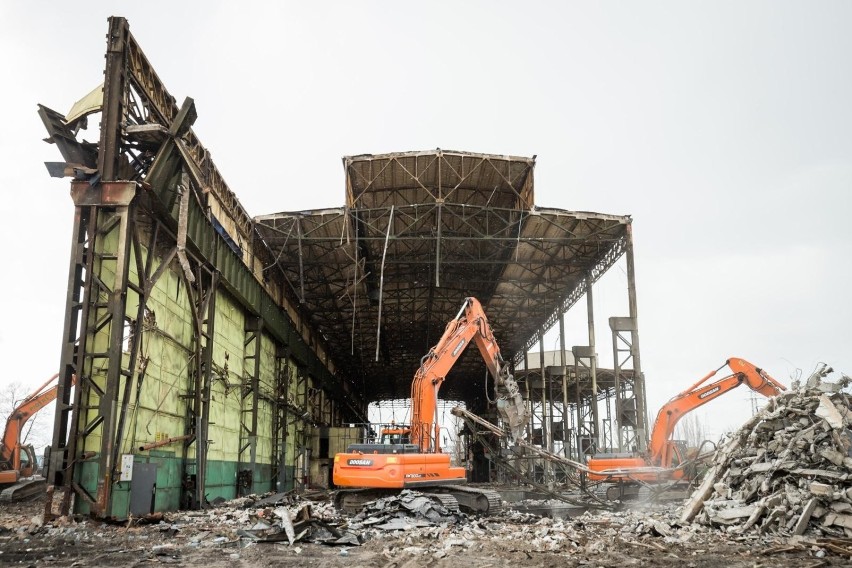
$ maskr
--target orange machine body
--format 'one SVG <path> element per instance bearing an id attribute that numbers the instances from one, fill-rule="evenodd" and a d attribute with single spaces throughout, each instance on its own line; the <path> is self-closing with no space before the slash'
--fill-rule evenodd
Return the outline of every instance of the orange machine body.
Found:
<path id="1" fill-rule="evenodd" d="M 335 455 L 334 461 L 334 481 L 336 485 L 345 486 L 393 489 L 413 488 L 450 483 L 463 483 L 467 480 L 464 468 L 450 466 L 450 455 L 441 453 L 373 453 L 352 451 Z"/>

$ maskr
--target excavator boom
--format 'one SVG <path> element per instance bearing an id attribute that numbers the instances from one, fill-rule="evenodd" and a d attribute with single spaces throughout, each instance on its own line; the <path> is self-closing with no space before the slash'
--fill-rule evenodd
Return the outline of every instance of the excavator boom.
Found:
<path id="1" fill-rule="evenodd" d="M 754 391 L 769 397 L 777 395 L 787 389 L 762 369 L 740 358 L 729 358 L 724 364 L 684 391 L 675 396 L 661 408 L 654 425 L 648 449 L 649 460 L 652 465 L 670 467 L 672 460 L 670 439 L 679 420 L 686 414 L 744 384 Z M 709 384 L 704 384 L 727 365 L 734 373 Z"/>
<path id="2" fill-rule="evenodd" d="M 646 455 L 640 457 L 633 455 L 619 455 L 595 456 L 588 461 L 589 468 L 600 473 L 589 475 L 593 480 L 654 482 L 671 476 L 677 480 L 683 477 L 684 471 L 671 471 L 675 461 L 676 448 L 671 438 L 678 422 L 686 414 L 744 384 L 754 391 L 768 397 L 775 396 L 786 390 L 785 386 L 770 376 L 766 371 L 741 358 L 729 358 L 724 364 L 669 400 L 660 410 L 655 421 Z M 732 370 L 731 374 L 711 383 L 706 383 L 726 366 Z"/>
<path id="3" fill-rule="evenodd" d="M 21 461 L 22 442 L 21 436 L 24 426 L 30 418 L 56 398 L 58 386 L 54 384 L 50 386 L 59 376 L 55 374 L 31 394 L 22 400 L 9 415 L 5 428 L 3 437 L 0 441 L 0 464 L 5 464 L 6 477 L 14 476 L 16 481 L 18 476 L 23 477 L 31 475 L 33 469 L 32 456 L 30 456 L 30 463 L 22 470 Z M 76 384 L 76 374 L 72 379 L 72 384 Z M 7 482 L 7 480 L 0 476 L 0 481 Z"/>
<path id="4" fill-rule="evenodd" d="M 503 359 L 489 323 L 480 303 L 476 298 L 467 297 L 456 317 L 448 323 L 442 336 L 435 346 L 423 357 L 412 384 L 412 410 L 411 441 L 425 452 L 440 452 L 438 431 L 439 425 L 436 419 L 438 392 L 447 375 L 471 341 L 475 342 L 489 372 L 494 379 L 498 398 L 497 408 L 502 419 L 509 427 L 515 440 L 522 436 L 525 423 L 525 408 L 516 382 L 509 371 L 509 366 Z"/>
<path id="5" fill-rule="evenodd" d="M 448 508 L 462 506 L 473 512 L 494 513 L 500 510 L 500 497 L 496 492 L 480 488 L 467 488 L 458 486 L 466 482 L 465 468 L 450 466 L 450 455 L 441 452 L 437 413 L 439 388 L 458 359 L 472 341 L 476 344 L 490 374 L 494 378 L 498 412 L 516 440 L 522 436 L 526 418 L 525 407 L 517 385 L 500 353 L 491 328 L 478 300 L 468 296 L 456 317 L 449 321 L 441 338 L 423 358 L 412 383 L 412 413 L 410 431 L 403 429 L 398 434 L 410 433 L 410 443 L 354 444 L 334 457 L 333 480 L 336 486 L 355 488 L 339 492 L 335 502 L 345 510 L 368 498 L 377 498 L 380 492 L 409 488 L 426 490 Z"/>

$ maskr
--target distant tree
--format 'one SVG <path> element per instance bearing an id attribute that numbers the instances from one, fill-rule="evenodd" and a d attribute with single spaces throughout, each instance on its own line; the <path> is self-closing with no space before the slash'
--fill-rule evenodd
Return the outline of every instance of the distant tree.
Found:
<path id="1" fill-rule="evenodd" d="M 707 439 L 707 436 L 704 422 L 697 413 L 693 412 L 686 415 L 679 421 L 675 428 L 674 439 L 685 441 L 688 448 L 698 448 L 703 441 Z"/>

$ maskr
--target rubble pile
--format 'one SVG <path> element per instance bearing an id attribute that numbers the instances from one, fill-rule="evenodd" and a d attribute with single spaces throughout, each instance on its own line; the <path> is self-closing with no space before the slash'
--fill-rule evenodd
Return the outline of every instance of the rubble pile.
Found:
<path id="1" fill-rule="evenodd" d="M 173 533 L 193 531 L 197 533 L 190 543 L 201 545 L 211 542 L 217 544 L 239 540 L 257 543 L 282 543 L 292 545 L 297 542 L 304 542 L 331 545 L 361 545 L 358 535 L 345 528 L 332 504 L 326 500 L 313 500 L 288 492 L 262 496 L 253 495 L 217 503 L 217 508 L 204 510 L 170 514 L 171 521 L 161 521 L 160 526 L 168 526 Z M 199 534 L 198 529 L 209 528 L 210 532 L 203 531 Z"/>
<path id="2" fill-rule="evenodd" d="M 390 495 L 365 504 L 360 512 L 351 519 L 348 525 L 351 529 L 373 528 L 383 530 L 408 530 L 412 528 L 452 524 L 459 522 L 462 518 L 461 513 L 454 513 L 431 498 L 416 491 L 404 490 L 398 494 Z"/>
<path id="3" fill-rule="evenodd" d="M 753 556 L 753 562 L 747 565 L 757 564 L 763 549 L 773 546 L 772 552 L 797 552 L 807 556 L 824 556 L 829 552 L 815 542 L 804 539 L 792 545 L 754 535 L 720 539 L 715 529 L 697 524 L 681 524 L 669 504 L 650 504 L 636 510 L 586 512 L 575 518 L 551 518 L 508 510 L 495 517 L 469 519 L 462 523 L 440 527 L 419 528 L 390 533 L 381 540 L 383 557 L 400 565 L 424 565 L 449 557 L 469 559 L 488 554 L 494 557 L 522 559 L 539 559 L 540 565 L 562 565 L 569 559 L 572 565 L 621 565 L 626 566 L 648 564 L 651 558 L 660 558 L 670 562 L 674 551 L 681 555 L 684 566 L 697 566 L 696 561 L 711 555 L 721 556 L 735 554 L 739 562 Z M 842 553 L 849 557 L 852 551 L 843 549 Z M 553 564 L 543 559 L 554 557 Z"/>
<path id="4" fill-rule="evenodd" d="M 316 495 L 311 499 L 307 496 L 297 496 L 291 492 L 260 496 L 253 495 L 219 503 L 213 509 L 171 514 L 171 521 L 159 523 L 174 533 L 205 527 L 216 528 L 215 533 L 201 535 L 207 540 L 219 538 L 219 542 L 235 540 L 254 543 L 279 543 L 292 545 L 300 542 L 330 545 L 358 546 L 386 531 L 402 531 L 418 528 L 440 526 L 459 522 L 464 516 L 451 511 L 419 492 L 405 490 L 400 493 L 366 503 L 359 514 L 352 517 L 341 515 L 325 493 Z"/>
<path id="5" fill-rule="evenodd" d="M 241 538 L 259 542 L 287 542 L 291 545 L 300 541 L 332 545 L 360 545 L 361 541 L 355 533 L 342 529 L 334 523 L 323 519 L 321 515 L 314 515 L 311 504 L 305 504 L 295 510 L 282 506 L 271 509 L 264 509 L 256 510 L 250 517 L 254 523 L 249 529 L 239 529 L 236 534 Z"/>
<path id="6" fill-rule="evenodd" d="M 847 377 L 837 383 L 822 382 L 818 377 L 812 377 L 803 387 L 776 397 L 759 413 L 742 427 L 720 450 L 702 483 L 684 507 L 682 521 L 693 521 L 722 528 L 731 533 L 753 532 L 783 536 L 852 537 L 852 404 L 852 397 L 842 391 L 849 381 Z"/>
<path id="7" fill-rule="evenodd" d="M 717 566 L 722 559 L 731 566 L 773 565 L 778 566 L 845 566 L 852 557 L 852 539 L 798 537 L 794 539 L 757 533 L 725 534 L 705 525 L 681 523 L 669 504 L 646 504 L 622 511 L 587 511 L 573 518 L 549 518 L 511 510 L 489 517 L 470 516 L 451 512 L 447 514 L 422 499 L 422 495 L 412 492 L 366 504 L 362 512 L 353 516 L 338 513 L 329 500 L 309 500 L 290 494 L 242 498 L 220 504 L 214 509 L 178 512 L 120 523 L 104 523 L 81 517 L 61 517 L 41 526 L 35 512 L 45 507 L 41 502 L 12 511 L 0 509 L 0 564 L 33 565 L 50 562 L 66 565 L 129 566 L 172 564 L 187 566 L 263 565 L 332 566 L 451 566 L 461 562 L 469 568 L 494 567 L 496 558 L 502 566 L 561 566 L 565 564 L 599 566 L 678 565 L 688 567 Z"/>

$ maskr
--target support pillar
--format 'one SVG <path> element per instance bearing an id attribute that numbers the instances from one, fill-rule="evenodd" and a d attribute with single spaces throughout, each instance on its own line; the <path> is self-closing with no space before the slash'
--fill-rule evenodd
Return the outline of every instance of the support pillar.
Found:
<path id="1" fill-rule="evenodd" d="M 633 360 L 634 382 L 635 395 L 637 400 L 637 440 L 639 449 L 644 450 L 647 444 L 647 405 L 644 382 L 641 364 L 641 356 L 639 344 L 638 311 L 635 276 L 634 249 L 632 225 L 627 225 L 627 234 L 626 261 L 627 266 L 628 296 L 630 317 L 633 321 L 631 348 L 631 353 Z"/>
<path id="2" fill-rule="evenodd" d="M 564 457 L 570 457 L 571 436 L 569 436 L 568 411 L 567 368 L 565 335 L 564 312 L 561 312 L 559 318 L 560 350 L 560 361 L 562 381 L 562 417 L 563 431 L 562 435 L 563 451 Z"/>
<path id="3" fill-rule="evenodd" d="M 596 451 L 600 446 L 600 423 L 598 403 L 598 398 L 599 394 L 597 380 L 597 359 L 595 341 L 594 308 L 593 297 L 593 281 L 591 274 L 587 274 L 586 279 L 587 315 L 589 356 L 588 354 L 591 389 L 591 398 L 590 403 L 592 412 L 594 444 Z"/>
<path id="4" fill-rule="evenodd" d="M 247 495 L 255 492 L 255 482 L 254 477 L 257 471 L 257 452 L 259 385 L 262 331 L 262 320 L 258 317 L 246 317 L 245 327 L 243 374 L 241 384 L 241 413 L 240 438 L 238 454 L 237 477 L 237 495 Z"/>
<path id="5" fill-rule="evenodd" d="M 542 402 L 542 444 L 548 451 L 553 452 L 552 421 L 552 392 L 549 392 L 550 382 L 546 376 L 545 369 L 544 335 L 540 329 L 539 334 L 539 367 L 542 384 L 541 392 Z M 544 460 L 544 478 L 546 484 L 552 482 L 552 465 L 549 460 Z"/>
<path id="6" fill-rule="evenodd" d="M 288 400 L 290 387 L 289 362 L 289 348 L 276 344 L 275 361 L 275 391 L 272 409 L 272 417 L 273 423 L 272 427 L 271 462 L 272 470 L 269 491 L 281 492 L 292 488 L 292 476 L 287 475 L 286 463 L 288 436 Z"/>
<path id="7" fill-rule="evenodd" d="M 182 487 L 183 491 L 182 501 L 184 508 L 197 508 L 205 505 L 205 491 L 210 407 L 210 390 L 212 378 L 212 360 L 215 325 L 215 302 L 218 286 L 218 274 L 200 265 L 196 267 L 195 282 L 191 284 L 185 274 L 182 280 L 186 287 L 189 295 L 193 319 L 194 364 L 191 369 L 189 387 L 187 391 L 187 411 L 186 430 L 187 440 L 184 444 L 183 477 Z"/>
<path id="8" fill-rule="evenodd" d="M 577 388 L 577 412 L 578 458 L 581 462 L 585 462 L 585 456 L 596 453 L 598 446 L 597 404 L 596 385 L 593 381 L 591 371 L 593 367 L 595 358 L 594 349 L 589 346 L 573 346 L 575 384 Z M 580 378 L 585 375 L 589 376 L 588 389 L 584 388 Z"/>
<path id="9" fill-rule="evenodd" d="M 73 182 L 71 194 L 75 205 L 74 241 L 72 246 L 64 334 L 57 396 L 56 419 L 59 426 L 54 428 L 53 445 L 56 449 L 48 465 L 48 481 L 60 489 L 59 502 L 47 513 L 69 514 L 72 489 L 96 515 L 106 515 L 110 510 L 118 446 L 115 436 L 119 420 L 118 395 L 133 375 L 134 362 L 124 355 L 125 337 L 130 335 L 131 321 L 126 315 L 131 251 L 136 184 L 132 182 L 104 182 L 93 187 L 87 182 Z M 82 483 L 82 474 L 76 466 L 83 452 L 97 460 L 96 486 Z M 77 385 L 73 405 L 70 399 L 72 385 L 76 375 Z M 137 282 L 135 289 L 140 292 L 145 284 Z"/>

